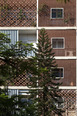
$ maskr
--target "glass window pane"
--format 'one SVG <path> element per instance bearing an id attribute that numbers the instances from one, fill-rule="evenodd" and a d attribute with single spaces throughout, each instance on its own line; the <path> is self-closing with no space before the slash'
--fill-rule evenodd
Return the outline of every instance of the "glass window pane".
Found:
<path id="1" fill-rule="evenodd" d="M 56 41 L 54 40 L 52 40 L 52 44 L 53 48 L 57 48 L 56 43 Z"/>
<path id="2" fill-rule="evenodd" d="M 61 68 L 57 69 L 54 69 L 52 70 L 53 74 L 52 76 L 59 77 L 63 77 L 63 69 Z"/>
<path id="3" fill-rule="evenodd" d="M 64 46 L 64 40 L 62 39 L 52 39 L 52 47 L 55 48 L 63 48 Z"/>
<path id="4" fill-rule="evenodd" d="M 56 9 L 52 9 L 52 18 L 56 18 Z"/>
<path id="5" fill-rule="evenodd" d="M 63 9 L 52 9 L 52 16 L 51 14 L 52 18 L 62 18 L 63 16 Z"/>
<path id="6" fill-rule="evenodd" d="M 57 14 L 57 18 L 62 18 L 62 9 L 58 9 Z"/>
<path id="7" fill-rule="evenodd" d="M 63 39 L 58 39 L 58 48 L 63 48 L 64 47 L 63 44 Z"/>

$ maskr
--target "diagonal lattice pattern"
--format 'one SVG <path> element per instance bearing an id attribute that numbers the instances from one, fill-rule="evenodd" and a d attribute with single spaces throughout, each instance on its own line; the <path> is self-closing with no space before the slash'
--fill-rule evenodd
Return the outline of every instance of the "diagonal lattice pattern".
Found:
<path id="1" fill-rule="evenodd" d="M 9 85 L 7 86 L 26 86 L 30 83 L 29 78 L 27 75 L 23 75 L 21 76 L 20 74 L 20 76 L 16 78 L 11 80 L 10 82 L 8 79 L 6 83 Z"/>
<path id="2" fill-rule="evenodd" d="M 63 106 L 62 104 L 62 108 L 64 112 L 62 115 L 63 116 L 76 116 L 76 90 L 73 90 L 69 89 L 71 90 L 65 89 L 66 90 L 61 90 L 60 94 L 59 92 L 60 97 L 61 95 L 64 101 Z M 55 115 L 53 112 L 52 116 L 57 116 L 59 115 Z"/>
<path id="3" fill-rule="evenodd" d="M 20 1 L 22 0 L 17 1 L 17 0 L 16 1 L 12 0 L 14 1 L 6 0 L 6 3 L 5 0 L 2 1 L 0 1 L 0 26 L 9 26 L 7 27 L 12 26 L 26 26 L 27 27 L 32 26 L 36 26 L 36 19 L 37 21 L 36 16 L 36 0 L 28 0 L 30 1 L 26 0 L 24 0 Z"/>
<path id="4" fill-rule="evenodd" d="M 76 90 L 62 90 L 60 94 L 64 99 L 64 109 L 73 110 L 77 109 L 76 108 L 75 106 L 76 104 Z"/>
<path id="5" fill-rule="evenodd" d="M 76 90 L 70 90 L 72 89 L 68 90 L 67 89 L 65 90 L 61 90 L 60 94 L 64 100 L 64 105 L 63 109 L 65 112 L 64 111 L 63 116 L 76 116 Z"/>
<path id="6" fill-rule="evenodd" d="M 61 107 L 63 110 L 64 111 L 63 116 L 76 116 L 76 90 L 73 90 L 69 89 L 71 90 L 66 89 L 64 90 L 62 89 L 60 93 L 59 91 L 59 95 L 62 96 L 64 103 L 63 102 L 61 106 L 63 107 Z M 30 75 L 22 75 L 24 76 L 20 76 L 14 80 L 13 81 L 13 85 L 18 86 L 26 86 L 30 83 L 29 76 Z M 42 96 L 41 91 L 40 89 L 39 94 L 41 96 Z M 54 114 L 53 114 L 52 116 L 58 116 Z M 12 83 L 9 83 L 9 85 L 12 85 Z"/>

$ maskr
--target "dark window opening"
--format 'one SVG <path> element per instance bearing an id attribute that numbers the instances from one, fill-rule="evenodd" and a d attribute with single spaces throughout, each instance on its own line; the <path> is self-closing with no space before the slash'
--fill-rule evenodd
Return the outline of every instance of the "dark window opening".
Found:
<path id="1" fill-rule="evenodd" d="M 62 38 L 63 39 L 59 38 L 61 39 L 57 38 L 59 39 L 56 38 L 54 39 L 52 39 L 52 47 L 55 48 L 64 48 L 64 39 Z"/>
<path id="2" fill-rule="evenodd" d="M 51 9 L 52 11 L 51 17 L 52 16 L 51 18 L 63 18 L 63 9 Z"/>
<path id="3" fill-rule="evenodd" d="M 56 69 L 52 69 L 52 74 L 53 72 L 52 76 L 57 77 L 61 77 L 61 79 L 64 75 L 63 74 L 63 68 L 58 68 Z"/>

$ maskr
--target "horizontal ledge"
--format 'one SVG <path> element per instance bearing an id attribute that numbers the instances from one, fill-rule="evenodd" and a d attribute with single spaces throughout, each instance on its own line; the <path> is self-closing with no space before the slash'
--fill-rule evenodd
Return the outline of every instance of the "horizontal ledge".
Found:
<path id="1" fill-rule="evenodd" d="M 72 57 L 70 56 L 71 57 L 61 56 L 59 57 L 57 56 L 57 57 L 56 56 L 54 58 L 59 60 L 77 60 L 77 57 Z M 27 59 L 32 57 L 24 57 L 24 59 Z M 0 57 L 1 59 L 4 59 L 4 57 Z M 23 57 L 21 57 L 21 59 L 23 59 Z M 11 58 L 11 57 L 10 57 Z M 19 58 L 20 58 L 20 57 Z"/>
<path id="2" fill-rule="evenodd" d="M 55 59 L 59 59 L 62 60 L 60 59 L 66 60 L 64 59 L 69 60 L 77 60 L 77 57 L 76 56 L 72 57 L 74 56 L 66 57 L 68 56 L 63 56 L 57 57 L 59 56 L 56 57 L 55 55 Z"/>
<path id="3" fill-rule="evenodd" d="M 0 30 L 36 30 L 38 28 L 34 27 L 0 27 Z"/>
<path id="4" fill-rule="evenodd" d="M 26 86 L 8 86 L 8 89 L 14 89 L 21 90 L 25 90 L 36 89 L 36 90 L 39 89 L 43 89 L 41 87 L 35 88 L 30 88 Z M 1 89 L 7 88 L 7 86 L 0 86 Z"/>
<path id="5" fill-rule="evenodd" d="M 26 86 L 8 86 L 8 89 L 19 89 L 17 90 L 23 89 L 21 90 L 30 89 Z M 6 88 L 4 86 L 0 86 L 1 90 L 2 89 Z"/>
<path id="6" fill-rule="evenodd" d="M 22 90 L 26 90 L 31 89 L 26 86 L 8 86 L 8 89 L 13 89 Z M 75 86 L 60 86 L 59 89 L 77 89 L 77 87 Z M 0 86 L 1 89 L 4 89 L 4 86 Z M 39 89 L 41 89 L 40 87 Z"/>
<path id="7" fill-rule="evenodd" d="M 39 30 L 43 28 L 45 28 L 47 30 L 71 30 L 69 29 L 74 30 L 72 29 L 76 30 L 77 30 L 77 27 L 75 26 L 73 27 L 0 27 L 0 30 Z"/>
<path id="8" fill-rule="evenodd" d="M 77 89 L 77 87 L 75 86 L 60 86 L 59 89 Z"/>
<path id="9" fill-rule="evenodd" d="M 71 29 L 74 30 L 72 29 L 76 30 L 77 28 L 76 26 L 72 27 L 38 27 L 38 29 L 45 28 L 47 30 L 67 30 Z"/>

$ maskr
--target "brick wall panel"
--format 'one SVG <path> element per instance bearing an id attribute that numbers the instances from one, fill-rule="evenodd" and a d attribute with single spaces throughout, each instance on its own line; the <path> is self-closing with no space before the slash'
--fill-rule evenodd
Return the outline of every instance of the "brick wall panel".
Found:
<path id="1" fill-rule="evenodd" d="M 47 5 L 48 8 L 47 8 L 46 12 L 42 12 L 40 13 L 39 11 L 39 26 L 75 26 L 76 24 L 76 0 L 69 0 L 71 1 L 66 3 L 68 4 L 66 4 L 63 2 L 59 1 L 59 2 L 56 0 L 39 0 L 39 9 L 43 6 L 41 5 L 45 5 L 43 4 Z M 50 9 L 52 8 L 64 8 L 64 18 L 62 19 L 50 19 Z M 68 22 L 67 23 L 64 21 L 68 20 Z"/>
<path id="2" fill-rule="evenodd" d="M 50 41 L 51 43 L 51 39 L 54 37 L 64 37 L 65 41 L 65 48 L 63 49 L 53 49 L 53 52 L 55 52 L 55 56 L 71 56 L 69 55 L 74 56 L 76 56 L 76 31 L 74 30 L 47 30 L 49 31 L 46 30 L 47 33 L 50 39 Z M 68 52 L 72 52 L 72 54 L 68 54 Z"/>
<path id="3" fill-rule="evenodd" d="M 64 78 L 60 81 L 64 83 L 61 85 L 66 86 L 75 86 L 76 84 L 76 61 L 74 60 L 56 60 L 56 62 L 58 65 L 58 67 L 63 67 L 64 69 Z"/>

